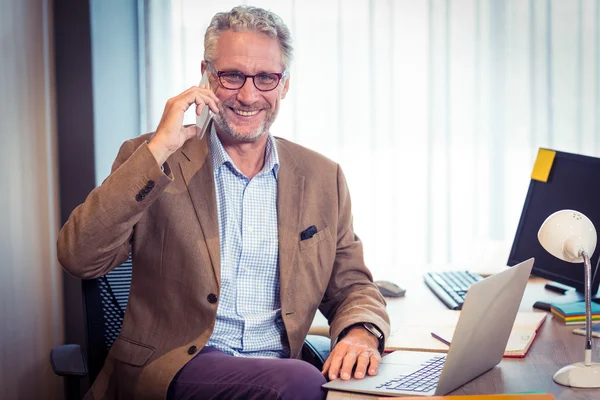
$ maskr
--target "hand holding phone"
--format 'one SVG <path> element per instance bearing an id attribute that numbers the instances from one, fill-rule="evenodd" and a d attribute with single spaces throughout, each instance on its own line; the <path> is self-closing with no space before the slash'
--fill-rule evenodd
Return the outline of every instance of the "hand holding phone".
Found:
<path id="1" fill-rule="evenodd" d="M 155 133 L 147 145 L 160 166 L 166 161 L 168 157 L 180 148 L 191 138 L 200 136 L 201 137 L 206 133 L 210 121 L 212 117 L 210 110 L 215 113 L 219 113 L 218 104 L 220 100 L 208 86 L 208 75 L 206 72 L 201 83 L 203 87 L 194 86 L 180 94 L 168 100 L 160 122 Z M 183 124 L 184 114 L 191 106 L 195 106 L 198 127 L 193 125 L 184 127 Z"/>

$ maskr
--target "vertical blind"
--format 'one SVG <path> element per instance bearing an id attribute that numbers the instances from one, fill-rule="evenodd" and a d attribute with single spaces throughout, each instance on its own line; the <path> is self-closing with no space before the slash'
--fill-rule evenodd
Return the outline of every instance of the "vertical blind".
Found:
<path id="1" fill-rule="evenodd" d="M 366 261 L 376 278 L 385 276 L 393 269 L 411 268 L 426 264 L 462 264 L 469 269 L 475 262 L 505 265 L 526 194 L 531 170 L 539 147 L 600 157 L 600 2 L 596 0 L 257 0 L 249 4 L 272 10 L 281 16 L 292 32 L 296 56 L 291 68 L 291 89 L 270 132 L 316 150 L 341 164 L 348 180 L 352 197 L 355 230 L 364 242 Z M 147 113 L 145 120 L 149 131 L 156 128 L 166 100 L 199 82 L 205 29 L 214 13 L 229 10 L 240 1 L 174 0 L 170 2 L 144 1 L 146 44 Z M 194 123 L 192 110 L 185 121 Z"/>

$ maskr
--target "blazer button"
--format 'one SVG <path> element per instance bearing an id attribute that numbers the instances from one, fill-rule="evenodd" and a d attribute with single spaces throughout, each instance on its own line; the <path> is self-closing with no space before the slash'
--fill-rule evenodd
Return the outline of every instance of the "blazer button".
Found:
<path id="1" fill-rule="evenodd" d="M 194 354 L 197 350 L 197 347 L 195 345 L 191 345 L 193 346 L 190 346 L 188 350 L 188 354 L 190 355 Z"/>
<path id="2" fill-rule="evenodd" d="M 207 297 L 208 302 L 212 304 L 216 303 L 218 299 L 216 295 L 214 293 L 210 293 Z"/>

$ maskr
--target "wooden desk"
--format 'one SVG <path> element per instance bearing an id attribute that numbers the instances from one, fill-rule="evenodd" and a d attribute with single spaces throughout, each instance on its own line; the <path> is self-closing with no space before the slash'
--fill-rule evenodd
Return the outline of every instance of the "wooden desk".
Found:
<path id="1" fill-rule="evenodd" d="M 552 379 L 553 374 L 563 366 L 576 362 L 583 361 L 584 351 L 584 337 L 572 334 L 573 326 L 565 326 L 548 314 L 527 356 L 521 359 L 503 359 L 499 365 L 451 393 L 453 395 L 480 394 L 494 394 L 520 392 L 542 391 L 553 394 L 558 400 L 600 399 L 600 389 L 572 389 L 556 384 Z M 394 281 L 407 290 L 406 297 L 398 299 L 387 299 L 387 306 L 393 329 L 395 320 L 407 319 L 423 310 L 446 310 L 446 306 L 424 285 L 421 275 L 407 279 Z M 519 311 L 533 311 L 532 305 L 535 301 L 552 299 L 568 301 L 569 297 L 563 296 L 544 289 L 544 284 L 548 281 L 533 277 L 528 285 Z M 318 314 L 311 329 L 312 333 L 327 334 L 327 322 L 322 315 Z M 595 338 L 593 361 L 600 361 L 600 340 Z"/>

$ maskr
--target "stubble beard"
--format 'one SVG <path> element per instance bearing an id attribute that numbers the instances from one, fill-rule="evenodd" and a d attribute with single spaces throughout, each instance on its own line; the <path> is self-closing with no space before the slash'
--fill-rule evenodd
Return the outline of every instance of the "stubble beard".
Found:
<path id="1" fill-rule="evenodd" d="M 264 135 L 268 133 L 271 126 L 278 114 L 278 106 L 274 109 L 270 108 L 264 110 L 267 114 L 257 129 L 249 133 L 242 133 L 236 129 L 228 119 L 224 117 L 226 105 L 219 103 L 218 105 L 220 113 L 216 114 L 213 114 L 214 121 L 220 133 L 227 135 L 237 142 L 248 143 L 252 143 L 256 141 Z"/>

